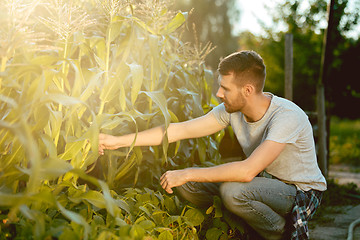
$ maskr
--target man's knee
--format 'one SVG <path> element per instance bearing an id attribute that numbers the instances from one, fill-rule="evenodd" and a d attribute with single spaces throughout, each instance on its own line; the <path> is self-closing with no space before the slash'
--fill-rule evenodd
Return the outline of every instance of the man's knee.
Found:
<path id="1" fill-rule="evenodd" d="M 243 185 L 246 183 L 234 182 L 225 182 L 227 183 L 222 183 L 220 187 L 220 192 L 221 198 L 225 207 L 231 211 L 231 210 L 235 208 L 238 210 L 240 210 L 241 205 L 246 203 L 248 199 L 249 196 L 247 196 L 246 187 Z"/>
<path id="2" fill-rule="evenodd" d="M 188 182 L 180 186 L 176 187 L 176 188 L 180 195 L 182 197 L 186 200 L 191 202 L 191 196 L 199 190 L 196 187 L 194 182 Z"/>
<path id="3" fill-rule="evenodd" d="M 191 182 L 187 182 L 187 183 L 177 187 L 177 190 L 181 196 L 182 197 L 186 200 L 200 207 L 209 207 L 213 202 L 213 196 L 218 194 L 218 187 L 216 184 L 208 183 Z"/>

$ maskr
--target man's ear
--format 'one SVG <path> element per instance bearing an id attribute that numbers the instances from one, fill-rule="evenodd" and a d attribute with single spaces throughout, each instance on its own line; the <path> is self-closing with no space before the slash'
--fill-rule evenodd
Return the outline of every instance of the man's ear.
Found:
<path id="1" fill-rule="evenodd" d="M 254 93 L 255 91 L 255 90 L 254 86 L 250 84 L 246 84 L 243 88 L 244 92 L 244 94 L 247 98 L 248 97 Z"/>

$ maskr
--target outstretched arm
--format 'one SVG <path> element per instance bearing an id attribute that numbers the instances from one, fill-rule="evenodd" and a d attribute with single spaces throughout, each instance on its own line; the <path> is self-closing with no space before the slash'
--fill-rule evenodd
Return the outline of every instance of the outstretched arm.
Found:
<path id="1" fill-rule="evenodd" d="M 169 143 L 178 141 L 183 139 L 196 138 L 205 136 L 210 135 L 219 131 L 226 127 L 220 124 L 219 123 L 211 112 L 198 118 L 183 122 L 177 123 L 171 123 L 168 128 L 167 133 Z M 115 136 L 104 134 L 99 134 L 99 154 L 103 155 L 105 149 L 115 149 L 123 147 L 129 147 L 133 142 L 135 138 L 135 133 L 122 136 Z M 139 132 L 136 138 L 135 146 L 147 146 L 160 145 L 162 142 L 165 135 L 165 126 L 160 126 L 145 131 Z"/>
<path id="2" fill-rule="evenodd" d="M 169 193 L 173 192 L 171 188 L 182 185 L 189 181 L 200 182 L 249 182 L 259 173 L 263 170 L 276 159 L 286 146 L 286 143 L 278 143 L 270 140 L 266 140 L 261 144 L 254 151 L 246 160 L 233 162 L 228 163 L 212 167 L 204 168 L 189 168 L 180 170 L 168 171 L 162 175 L 160 179 L 162 187 Z"/>

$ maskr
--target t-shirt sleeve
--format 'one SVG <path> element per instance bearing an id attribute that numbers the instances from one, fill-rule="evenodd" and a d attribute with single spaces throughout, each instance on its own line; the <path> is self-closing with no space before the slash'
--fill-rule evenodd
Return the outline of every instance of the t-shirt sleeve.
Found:
<path id="1" fill-rule="evenodd" d="M 224 104 L 220 104 L 214 108 L 213 108 L 211 112 L 215 117 L 219 123 L 220 124 L 224 126 L 228 126 L 230 123 L 230 113 L 226 112 Z"/>
<path id="2" fill-rule="evenodd" d="M 271 120 L 268 126 L 267 133 L 265 140 L 270 140 L 281 143 L 294 143 L 297 141 L 307 119 L 303 116 L 295 111 L 285 111 L 275 115 Z"/>

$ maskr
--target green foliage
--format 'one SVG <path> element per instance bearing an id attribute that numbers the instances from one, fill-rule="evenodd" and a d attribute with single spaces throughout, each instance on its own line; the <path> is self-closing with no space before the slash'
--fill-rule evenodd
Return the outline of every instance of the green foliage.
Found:
<path id="1" fill-rule="evenodd" d="M 315 103 L 316 97 L 316 86 L 319 79 L 319 72 L 321 60 L 323 33 L 319 25 L 326 16 L 326 1 L 310 1 L 310 6 L 304 11 L 302 7 L 301 1 L 287 1 L 278 5 L 272 14 L 275 27 L 284 24 L 287 28 L 286 32 L 281 30 L 277 32 L 272 29 L 265 29 L 267 36 L 263 37 L 256 37 L 249 33 L 243 33 L 239 38 L 241 48 L 251 48 L 256 49 L 263 58 L 267 67 L 267 80 L 265 86 L 265 90 L 280 96 L 284 96 L 284 74 L 285 33 L 291 33 L 293 36 L 293 54 L 294 58 L 293 79 L 293 100 L 304 109 L 307 111 L 315 111 L 316 107 Z"/>
<path id="2" fill-rule="evenodd" d="M 324 193 L 322 201 L 322 205 L 327 206 L 331 206 L 346 205 L 353 204 L 355 205 L 360 203 L 360 199 L 359 198 L 355 199 L 352 197 L 356 195 L 360 197 L 360 190 L 355 183 L 350 183 L 345 185 L 341 185 L 337 184 L 332 180 L 328 180 L 328 190 L 324 192 Z"/>
<path id="3" fill-rule="evenodd" d="M 146 188 L 142 190 L 134 188 L 127 189 L 120 195 L 112 191 L 108 191 L 108 195 L 97 191 L 89 191 L 86 186 L 63 186 L 62 192 L 56 196 L 58 203 L 51 202 L 55 197 L 48 188 L 47 195 L 43 191 L 42 195 L 25 199 L 27 203 L 19 206 L 20 213 L 15 220 L 10 218 L 13 210 L 1 208 L 0 216 L 2 221 L 0 227 L 4 230 L 0 234 L 0 239 L 49 239 L 53 238 L 62 239 L 142 239 L 146 236 L 154 240 L 156 235 L 160 239 L 197 239 L 197 231 L 195 227 L 203 222 L 204 217 L 199 210 L 186 206 L 182 207 L 176 196 L 171 197 Z M 42 198 L 48 198 L 46 205 Z"/>
<path id="4" fill-rule="evenodd" d="M 330 153 L 330 163 L 335 164 L 349 164 L 355 166 L 359 166 L 360 152 L 360 120 L 349 120 L 334 118 L 332 117 L 330 127 L 330 147 L 329 145 Z"/>
<path id="5" fill-rule="evenodd" d="M 354 166 L 359 166 L 360 154 L 358 150 L 359 146 L 360 123 L 359 120 L 349 120 L 332 117 L 330 124 L 330 137 L 329 156 L 330 164 L 344 164 Z M 329 221 L 329 219 L 323 217 L 330 212 L 331 213 L 335 210 L 330 207 L 336 206 L 349 205 L 355 205 L 360 204 L 360 189 L 356 184 L 352 183 L 344 185 L 339 185 L 334 179 L 328 179 L 327 181 L 328 189 L 324 193 L 320 208 L 317 211 L 314 218 L 318 221 Z"/>
<path id="6" fill-rule="evenodd" d="M 217 196 L 214 196 L 214 201 L 213 205 L 208 208 L 205 213 L 205 214 L 209 216 L 205 219 L 204 227 L 199 233 L 200 238 L 209 240 L 228 239 L 245 239 L 245 227 L 247 226 L 244 221 L 235 215 L 224 209 L 221 199 Z"/>
<path id="7" fill-rule="evenodd" d="M 333 115 L 355 119 L 360 117 L 360 113 L 346 106 L 358 105 L 360 102 L 360 83 L 353 76 L 357 74 L 357 64 L 360 60 L 360 40 L 359 36 L 347 37 L 346 34 L 358 25 L 360 17 L 360 2 L 358 1 L 352 2 L 347 0 L 343 1 L 334 1 L 334 15 L 333 19 L 334 23 L 334 31 L 331 32 L 328 44 L 331 46 L 331 51 L 329 59 L 331 66 L 325 76 L 327 77 L 327 97 L 331 102 L 330 108 Z M 344 79 L 341 81 L 338 79 Z"/>
<path id="8" fill-rule="evenodd" d="M 165 140 L 161 146 L 144 148 L 136 147 L 109 152 L 100 158 L 97 151 L 99 131 L 116 135 L 140 131 L 152 127 L 195 118 L 210 110 L 217 103 L 211 91 L 213 77 L 211 72 L 204 67 L 204 58 L 210 49 L 197 49 L 180 40 L 180 29 L 186 20 L 187 13 L 169 11 L 166 1 L 64 1 L 5 1 L 0 20 L 0 56 L 1 60 L 0 83 L 0 192 L 1 239 L 43 239 L 47 238 L 70 239 L 142 239 L 146 236 L 150 239 L 196 238 L 196 228 L 204 219 L 199 211 L 180 204 L 177 199 L 151 190 L 128 189 L 124 192 L 124 186 L 138 186 L 159 187 L 158 178 L 165 169 L 199 164 L 214 165 L 220 158 L 217 148 L 222 135 L 170 144 Z"/>

